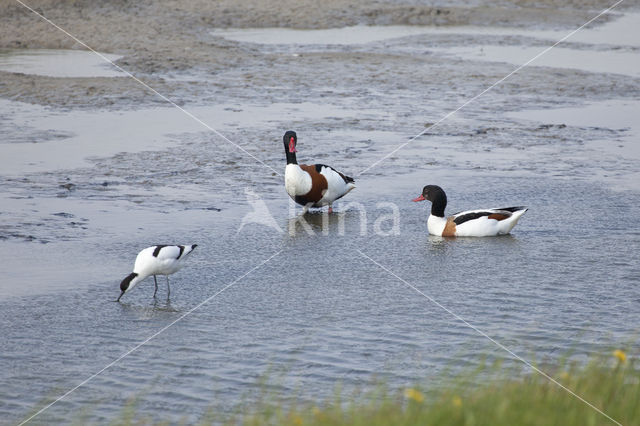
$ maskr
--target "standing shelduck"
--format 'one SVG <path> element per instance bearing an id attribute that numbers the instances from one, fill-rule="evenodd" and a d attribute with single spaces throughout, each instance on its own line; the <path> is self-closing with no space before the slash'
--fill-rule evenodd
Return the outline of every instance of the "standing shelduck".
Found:
<path id="1" fill-rule="evenodd" d="M 192 245 L 157 245 L 146 248 L 139 252 L 135 262 L 133 272 L 123 279 L 120 285 L 121 293 L 117 301 L 127 292 L 131 290 L 140 282 L 149 276 L 153 275 L 155 284 L 154 299 L 158 289 L 156 275 L 165 275 L 167 280 L 167 286 L 168 290 L 167 299 L 170 294 L 169 280 L 168 276 L 178 271 L 183 265 L 185 258 L 198 246 L 194 244 Z"/>
<path id="2" fill-rule="evenodd" d="M 502 208 L 474 210 L 460 212 L 448 217 L 444 213 L 447 202 L 446 193 L 437 185 L 428 185 L 423 188 L 422 194 L 412 200 L 415 202 L 427 200 L 432 202 L 431 213 L 427 222 L 427 227 L 430 234 L 438 236 L 451 237 L 458 236 L 477 237 L 494 236 L 508 234 L 517 223 L 520 217 L 528 210 L 523 206 Z"/>
<path id="3" fill-rule="evenodd" d="M 304 206 L 304 214 L 311 207 L 318 207 L 329 206 L 329 213 L 332 213 L 332 203 L 345 195 L 355 187 L 354 179 L 341 173 L 329 166 L 321 164 L 307 165 L 298 165 L 296 157 L 297 134 L 293 131 L 287 131 L 283 138 L 287 161 L 285 172 L 285 188 L 290 197 L 297 203 Z"/>

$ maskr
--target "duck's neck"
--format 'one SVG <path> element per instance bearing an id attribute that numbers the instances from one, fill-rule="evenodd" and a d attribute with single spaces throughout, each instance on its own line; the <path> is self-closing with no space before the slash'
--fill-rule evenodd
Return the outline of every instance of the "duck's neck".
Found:
<path id="1" fill-rule="evenodd" d="M 445 194 L 441 193 L 436 195 L 436 196 L 432 202 L 431 215 L 439 217 L 443 217 L 445 216 L 444 212 L 447 204 L 447 199 Z"/>
<path id="2" fill-rule="evenodd" d="M 288 149 L 284 150 L 286 151 L 287 164 L 298 164 L 296 158 L 296 153 L 289 152 L 289 150 Z"/>

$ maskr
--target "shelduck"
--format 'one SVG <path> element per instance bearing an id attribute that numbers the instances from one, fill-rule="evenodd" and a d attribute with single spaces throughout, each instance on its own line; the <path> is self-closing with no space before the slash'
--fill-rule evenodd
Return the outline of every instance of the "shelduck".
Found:
<path id="1" fill-rule="evenodd" d="M 156 275 L 165 275 L 167 280 L 167 285 L 168 291 L 167 298 L 170 294 L 170 289 L 168 276 L 176 272 L 182 268 L 184 260 L 198 246 L 194 244 L 192 245 L 157 245 L 146 248 L 139 252 L 135 261 L 133 272 L 123 279 L 120 285 L 121 293 L 117 301 L 127 292 L 131 291 L 137 284 L 149 276 L 153 276 L 155 285 L 154 299 L 158 289 Z"/>
<path id="2" fill-rule="evenodd" d="M 524 206 L 463 211 L 446 218 L 444 213 L 447 203 L 447 198 L 443 189 L 435 185 L 428 185 L 423 188 L 422 194 L 412 200 L 415 202 L 427 200 L 432 202 L 431 213 L 427 222 L 428 231 L 432 235 L 448 237 L 460 236 L 477 237 L 494 236 L 508 234 L 517 223 L 520 217 L 528 210 Z"/>
<path id="3" fill-rule="evenodd" d="M 304 206 L 304 214 L 311 207 L 318 207 L 329 206 L 329 213 L 332 213 L 332 203 L 341 198 L 356 187 L 354 179 L 324 164 L 304 165 L 298 165 L 296 157 L 297 134 L 293 131 L 287 131 L 283 138 L 287 161 L 285 172 L 285 188 L 290 197 L 297 203 Z"/>

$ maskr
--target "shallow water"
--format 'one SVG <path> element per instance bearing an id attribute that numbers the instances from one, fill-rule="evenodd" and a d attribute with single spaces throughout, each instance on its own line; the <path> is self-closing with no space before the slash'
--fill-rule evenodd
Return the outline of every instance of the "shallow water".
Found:
<path id="1" fill-rule="evenodd" d="M 123 278 L 137 242 L 126 238 L 104 248 L 112 270 L 85 271 L 85 285 L 39 296 L 10 298 L 2 301 L 2 327 L 8 336 L 3 352 L 4 413 L 22 413 L 75 385 L 281 249 L 272 260 L 201 307 L 42 415 L 37 423 L 60 422 L 78 407 L 88 410 L 95 421 L 108 421 L 132 398 L 139 398 L 139 411 L 158 419 L 194 419 L 212 404 L 222 411 L 245 395 L 251 400 L 260 391 L 259 378 L 268 371 L 276 390 L 286 395 L 299 392 L 302 398 L 329 397 L 339 381 L 348 388 L 369 383 L 374 375 L 394 385 L 408 386 L 424 378 L 434 377 L 446 367 L 466 367 L 482 357 L 507 358 L 506 354 L 451 315 L 363 257 L 362 252 L 517 353 L 529 359 L 548 360 L 574 351 L 576 357 L 628 341 L 640 319 L 637 289 L 638 265 L 630 255 L 640 249 L 640 234 L 617 222 L 619 217 L 634 217 L 639 194 L 624 196 L 597 186 L 556 180 L 511 177 L 496 182 L 495 178 L 477 178 L 474 185 L 456 185 L 460 177 L 438 172 L 438 182 L 450 189 L 451 211 L 472 206 L 480 200 L 488 205 L 525 202 L 531 207 L 511 236 L 492 239 L 446 240 L 425 235 L 426 208 L 409 201 L 431 177 L 418 172 L 390 188 L 379 178 L 357 189 L 401 206 L 400 234 L 386 237 L 374 235 L 374 222 L 390 210 L 375 207 L 378 200 L 354 197 L 367 208 L 367 236 L 361 236 L 358 211 L 346 211 L 346 236 L 339 236 L 337 218 L 330 218 L 329 236 L 323 236 L 321 216 L 312 216 L 313 237 L 300 230 L 294 237 L 257 225 L 246 225 L 240 233 L 216 224 L 214 232 L 185 223 L 172 239 L 200 243 L 187 268 L 172 277 L 172 302 L 164 301 L 164 280 L 160 279 L 160 297 L 154 303 L 150 279 L 116 304 L 118 271 Z M 268 203 L 281 228 L 287 229 L 285 203 Z"/>
<path id="2" fill-rule="evenodd" d="M 640 53 L 633 51 L 628 52 L 604 51 L 588 51 L 556 47 L 530 64 L 534 66 L 577 69 L 590 72 L 623 74 L 633 77 L 640 77 Z M 447 48 L 439 51 L 449 54 L 460 56 L 467 59 L 497 62 L 504 62 L 516 65 L 521 65 L 545 51 L 544 47 L 498 46 L 486 45 L 482 46 L 458 48 Z"/>
<path id="3" fill-rule="evenodd" d="M 404 37 L 419 35 L 459 35 L 488 36 L 492 35 L 504 37 L 522 36 L 557 41 L 569 34 L 571 30 L 542 30 L 507 27 L 455 26 L 448 25 L 436 26 L 420 26 L 416 25 L 394 26 L 381 26 L 359 25 L 350 27 L 310 30 L 279 28 L 216 29 L 210 34 L 236 41 L 263 44 L 324 45 L 342 45 L 363 44 Z M 590 26 L 572 35 L 567 41 L 580 43 L 619 45 L 633 47 L 640 47 L 640 41 L 635 36 L 635 32 L 640 22 L 640 13 L 628 13 L 624 15 L 617 15 L 616 19 L 604 25 Z"/>
<path id="4" fill-rule="evenodd" d="M 212 35 L 240 42 L 247 42 L 260 44 L 283 45 L 352 45 L 363 44 L 397 38 L 431 33 L 435 30 L 430 27 L 412 26 L 361 26 L 313 30 L 278 28 L 241 29 L 218 29 L 211 31 Z"/>
<path id="5" fill-rule="evenodd" d="M 112 65 L 105 62 L 105 58 L 114 62 L 122 57 L 118 55 L 100 53 L 103 57 L 98 56 L 93 52 L 82 50 L 38 49 L 14 49 L 12 50 L 0 50 L 0 71 L 13 72 L 43 76 L 68 78 L 77 77 L 126 77 L 126 74 L 120 71 Z"/>
<path id="6" fill-rule="evenodd" d="M 191 134 L 209 132 L 207 127 L 173 107 L 160 107 L 127 111 L 54 112 L 22 103 L 0 100 L 0 109 L 6 113 L 3 125 L 13 130 L 0 142 L 0 154 L 6 162 L 3 175 L 19 175 L 32 172 L 43 172 L 82 167 L 91 165 L 90 159 L 111 156 L 121 152 L 133 153 L 175 146 L 178 138 L 184 138 Z M 354 116 L 355 112 L 340 108 L 329 108 L 324 104 L 308 103 L 279 103 L 267 105 L 250 105 L 225 104 L 203 107 L 191 107 L 189 112 L 212 128 L 227 131 L 248 122 L 255 126 L 262 126 L 280 116 L 295 112 L 299 120 L 319 120 L 339 116 L 343 118 Z"/>
<path id="7" fill-rule="evenodd" d="M 637 77 L 543 67 L 528 69 L 370 170 L 369 166 L 514 67 L 444 55 L 415 56 L 436 47 L 457 49 L 459 42 L 414 36 L 385 45 L 264 49 L 279 60 L 244 71 L 265 77 L 296 65 L 276 84 L 232 88 L 244 96 L 223 98 L 208 106 L 193 98 L 184 107 L 265 163 L 275 172 L 172 109 L 128 106 L 120 110 L 59 110 L 3 100 L 0 105 L 4 138 L 1 144 L 2 180 L 0 243 L 0 275 L 0 327 L 6 337 L 0 356 L 0 419 L 15 423 L 68 391 L 189 311 L 198 308 L 34 419 L 38 425 L 85 417 L 92 422 L 111 422 L 132 402 L 140 414 L 158 420 L 195 422 L 209 407 L 228 413 L 243 397 L 252 402 L 263 389 L 261 378 L 268 374 L 267 388 L 281 395 L 316 400 L 331 396 L 340 382 L 348 392 L 381 377 L 394 387 L 439 380 L 445 368 L 470 368 L 484 357 L 506 359 L 510 356 L 410 286 L 414 287 L 526 359 L 551 362 L 571 352 L 577 360 L 627 344 L 635 354 L 640 321 L 637 252 L 640 247 L 638 170 Z M 306 215 L 312 235 L 296 223 L 278 173 L 284 171 L 281 135 L 288 127 L 298 131 L 301 163 L 309 159 L 330 164 L 355 177 L 358 187 L 338 205 L 324 235 L 322 214 Z M 426 235 L 427 204 L 410 202 L 426 184 L 439 184 L 448 192 L 448 211 L 521 204 L 530 207 L 510 236 L 484 239 L 441 239 Z M 198 243 L 187 267 L 171 277 L 172 297 L 167 302 L 163 277 L 155 302 L 149 278 L 117 304 L 118 282 L 129 273 L 137 250 L 156 243 Z M 295 235 L 245 219 L 252 209 L 245 189 L 263 202 L 280 230 L 296 229 Z M 398 213 L 398 233 L 389 235 L 394 205 Z M 232 82 L 240 76 L 197 76 Z M 588 54 L 598 47 L 580 47 Z"/>

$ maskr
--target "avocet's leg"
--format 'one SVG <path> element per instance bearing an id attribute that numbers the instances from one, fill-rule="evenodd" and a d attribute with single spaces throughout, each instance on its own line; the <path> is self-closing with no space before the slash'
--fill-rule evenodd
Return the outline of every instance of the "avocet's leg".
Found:
<path id="1" fill-rule="evenodd" d="M 331 214 L 333 213 L 332 204 L 329 204 L 329 206 L 328 213 Z"/>
<path id="2" fill-rule="evenodd" d="M 166 275 L 167 287 L 168 288 L 167 299 L 169 299 L 170 293 L 170 288 L 168 275 Z"/>
<path id="3" fill-rule="evenodd" d="M 158 289 L 158 285 L 157 282 L 156 275 L 152 276 L 154 277 L 155 289 L 153 297 L 154 297 L 155 299 L 156 295 Z"/>

